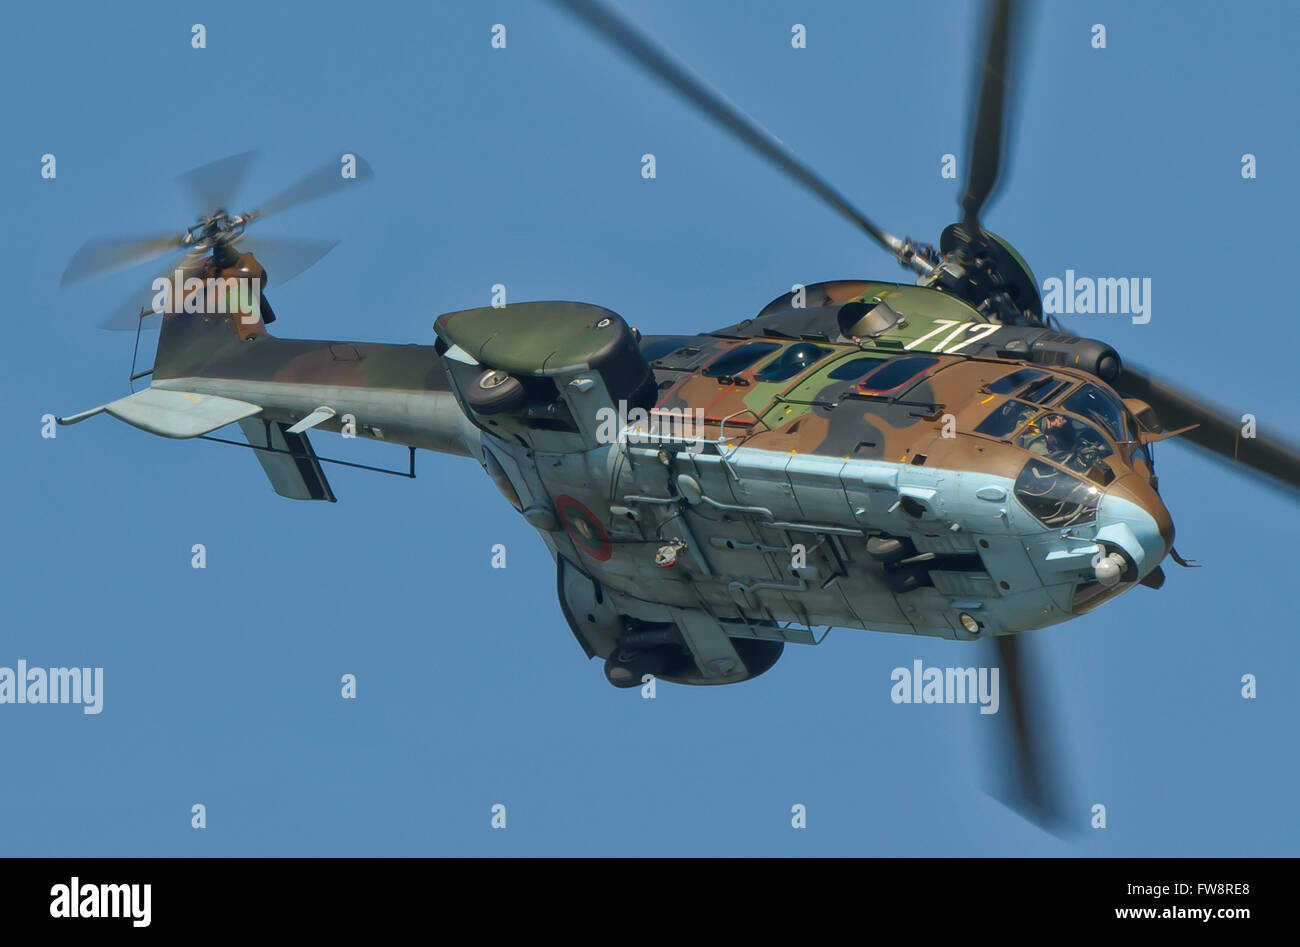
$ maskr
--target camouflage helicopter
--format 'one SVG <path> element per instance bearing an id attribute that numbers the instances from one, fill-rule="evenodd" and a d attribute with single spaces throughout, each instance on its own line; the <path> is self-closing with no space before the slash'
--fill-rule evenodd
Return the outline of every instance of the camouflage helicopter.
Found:
<path id="1" fill-rule="evenodd" d="M 164 306 L 156 355 L 148 388 L 60 421 L 69 425 L 103 412 L 156 435 L 191 439 L 237 423 L 277 494 L 300 500 L 335 500 L 309 431 L 347 433 L 408 447 L 427 450 L 477 459 L 510 504 L 538 531 L 556 562 L 560 610 L 585 655 L 601 658 L 615 687 L 638 687 L 647 677 L 696 686 L 743 682 L 772 668 L 787 643 L 816 644 L 813 628 L 829 626 L 992 642 L 1001 666 L 1026 807 L 1043 812 L 1051 803 L 1017 636 L 1082 615 L 1137 585 L 1160 588 L 1174 526 L 1158 491 L 1152 444 L 1175 435 L 1293 491 L 1300 485 L 1296 448 L 1265 436 L 1241 441 L 1235 420 L 1122 360 L 1113 347 L 1049 324 L 1030 267 L 1007 241 L 983 228 L 979 217 L 999 180 L 1016 11 L 1009 0 L 990 5 L 960 220 L 944 230 L 937 247 L 897 238 L 874 224 L 766 132 L 604 5 L 588 0 L 561 0 L 565 7 L 723 127 L 860 227 L 918 277 L 915 284 L 860 279 L 816 283 L 779 296 L 754 316 L 696 336 L 643 336 L 613 311 L 580 302 L 531 302 L 450 312 L 436 319 L 434 346 L 281 339 L 266 331 L 275 316 L 261 293 L 235 292 L 239 281 L 291 276 L 329 248 L 305 244 L 279 272 L 239 245 L 249 222 L 371 177 L 363 162 L 351 180 L 329 166 L 253 212 L 232 216 L 225 209 L 249 162 L 241 155 L 198 169 L 183 179 L 204 203 L 205 213 L 185 234 L 141 242 L 88 244 L 72 259 L 65 283 L 162 253 L 183 253 L 181 305 Z"/>

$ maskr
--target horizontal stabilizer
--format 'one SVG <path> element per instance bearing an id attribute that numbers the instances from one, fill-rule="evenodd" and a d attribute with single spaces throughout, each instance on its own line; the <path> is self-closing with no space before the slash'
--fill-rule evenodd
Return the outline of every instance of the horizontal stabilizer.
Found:
<path id="1" fill-rule="evenodd" d="M 192 438 L 260 413 L 262 407 L 246 402 L 217 396 L 150 387 L 118 400 L 88 411 L 58 419 L 60 424 L 73 424 L 103 412 L 150 433 L 171 438 Z"/>
<path id="2" fill-rule="evenodd" d="M 282 423 L 251 419 L 240 421 L 240 426 L 258 458 L 276 493 L 289 499 L 336 501 L 320 463 L 305 433 L 293 433 Z"/>

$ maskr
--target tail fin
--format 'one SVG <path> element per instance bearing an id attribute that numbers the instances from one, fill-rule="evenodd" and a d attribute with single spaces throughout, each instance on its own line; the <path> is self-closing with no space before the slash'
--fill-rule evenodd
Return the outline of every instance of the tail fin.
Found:
<path id="1" fill-rule="evenodd" d="M 164 314 L 153 374 L 155 379 L 161 379 L 201 375 L 205 366 L 216 356 L 259 336 L 267 335 L 265 322 L 274 318 L 262 292 L 265 282 L 265 269 L 249 254 L 244 254 L 217 276 L 204 279 L 202 287 L 186 293 L 186 305 L 174 307 L 178 310 Z"/>

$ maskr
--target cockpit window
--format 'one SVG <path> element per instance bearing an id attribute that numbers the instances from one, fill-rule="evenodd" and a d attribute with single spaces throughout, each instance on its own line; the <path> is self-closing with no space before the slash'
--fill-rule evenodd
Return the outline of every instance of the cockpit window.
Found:
<path id="1" fill-rule="evenodd" d="M 840 381 L 856 380 L 882 364 L 883 360 L 878 358 L 861 357 L 846 360 L 838 364 L 829 374 L 830 379 Z"/>
<path id="2" fill-rule="evenodd" d="M 1116 442 L 1125 440 L 1125 413 L 1121 404 L 1113 397 L 1097 386 L 1088 384 L 1065 400 L 1060 407 L 1064 410 L 1074 413 L 1098 423 L 1107 430 Z"/>
<path id="3" fill-rule="evenodd" d="M 738 374 L 781 347 L 780 343 L 772 342 L 751 342 L 739 346 L 720 356 L 704 369 L 702 374 L 708 377 L 723 377 Z"/>
<path id="4" fill-rule="evenodd" d="M 939 362 L 938 357 L 914 356 L 892 358 L 865 378 L 857 387 L 857 391 L 862 394 L 883 394 L 895 391 L 924 374 L 927 370 Z"/>
<path id="5" fill-rule="evenodd" d="M 1048 413 L 1028 424 L 1016 439 L 1016 445 L 1104 484 L 1113 479 L 1113 473 L 1104 459 L 1113 454 L 1113 450 L 1099 429 L 1075 418 L 1059 413 Z"/>
<path id="6" fill-rule="evenodd" d="M 1033 516 L 1049 528 L 1062 528 L 1094 521 L 1101 492 L 1098 487 L 1060 469 L 1038 460 L 1029 460 L 1016 481 L 1014 492 L 1017 499 Z"/>
<path id="7" fill-rule="evenodd" d="M 1061 379 L 1049 376 L 1035 382 L 1019 394 L 1021 398 L 1040 404 L 1046 404 L 1062 393 L 1074 383 L 1068 379 Z"/>
<path id="8" fill-rule="evenodd" d="M 790 346 L 779 356 L 774 359 L 755 375 L 756 380 L 762 382 L 784 381 L 796 376 L 832 352 L 832 349 L 807 342 L 802 342 Z"/>
<path id="9" fill-rule="evenodd" d="M 1008 399 L 998 406 L 975 428 L 975 432 L 996 438 L 1004 438 L 1010 435 L 1033 416 L 1038 410 L 1035 406 L 1021 401 Z"/>
<path id="10" fill-rule="evenodd" d="M 1038 369 L 1028 368 L 1021 368 L 985 386 L 988 392 L 994 394 L 1014 394 L 1032 382 L 1040 380 L 1048 377 L 1048 373 Z"/>

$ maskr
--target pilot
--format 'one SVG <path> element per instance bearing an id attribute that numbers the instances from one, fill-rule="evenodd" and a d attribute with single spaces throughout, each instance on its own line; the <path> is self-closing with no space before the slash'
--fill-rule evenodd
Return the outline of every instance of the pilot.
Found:
<path id="1" fill-rule="evenodd" d="M 1054 459 L 1058 459 L 1072 450 L 1075 445 L 1075 436 L 1067 416 L 1059 414 L 1053 414 L 1047 416 L 1028 429 L 1031 437 L 1024 446 L 1031 452 Z"/>

